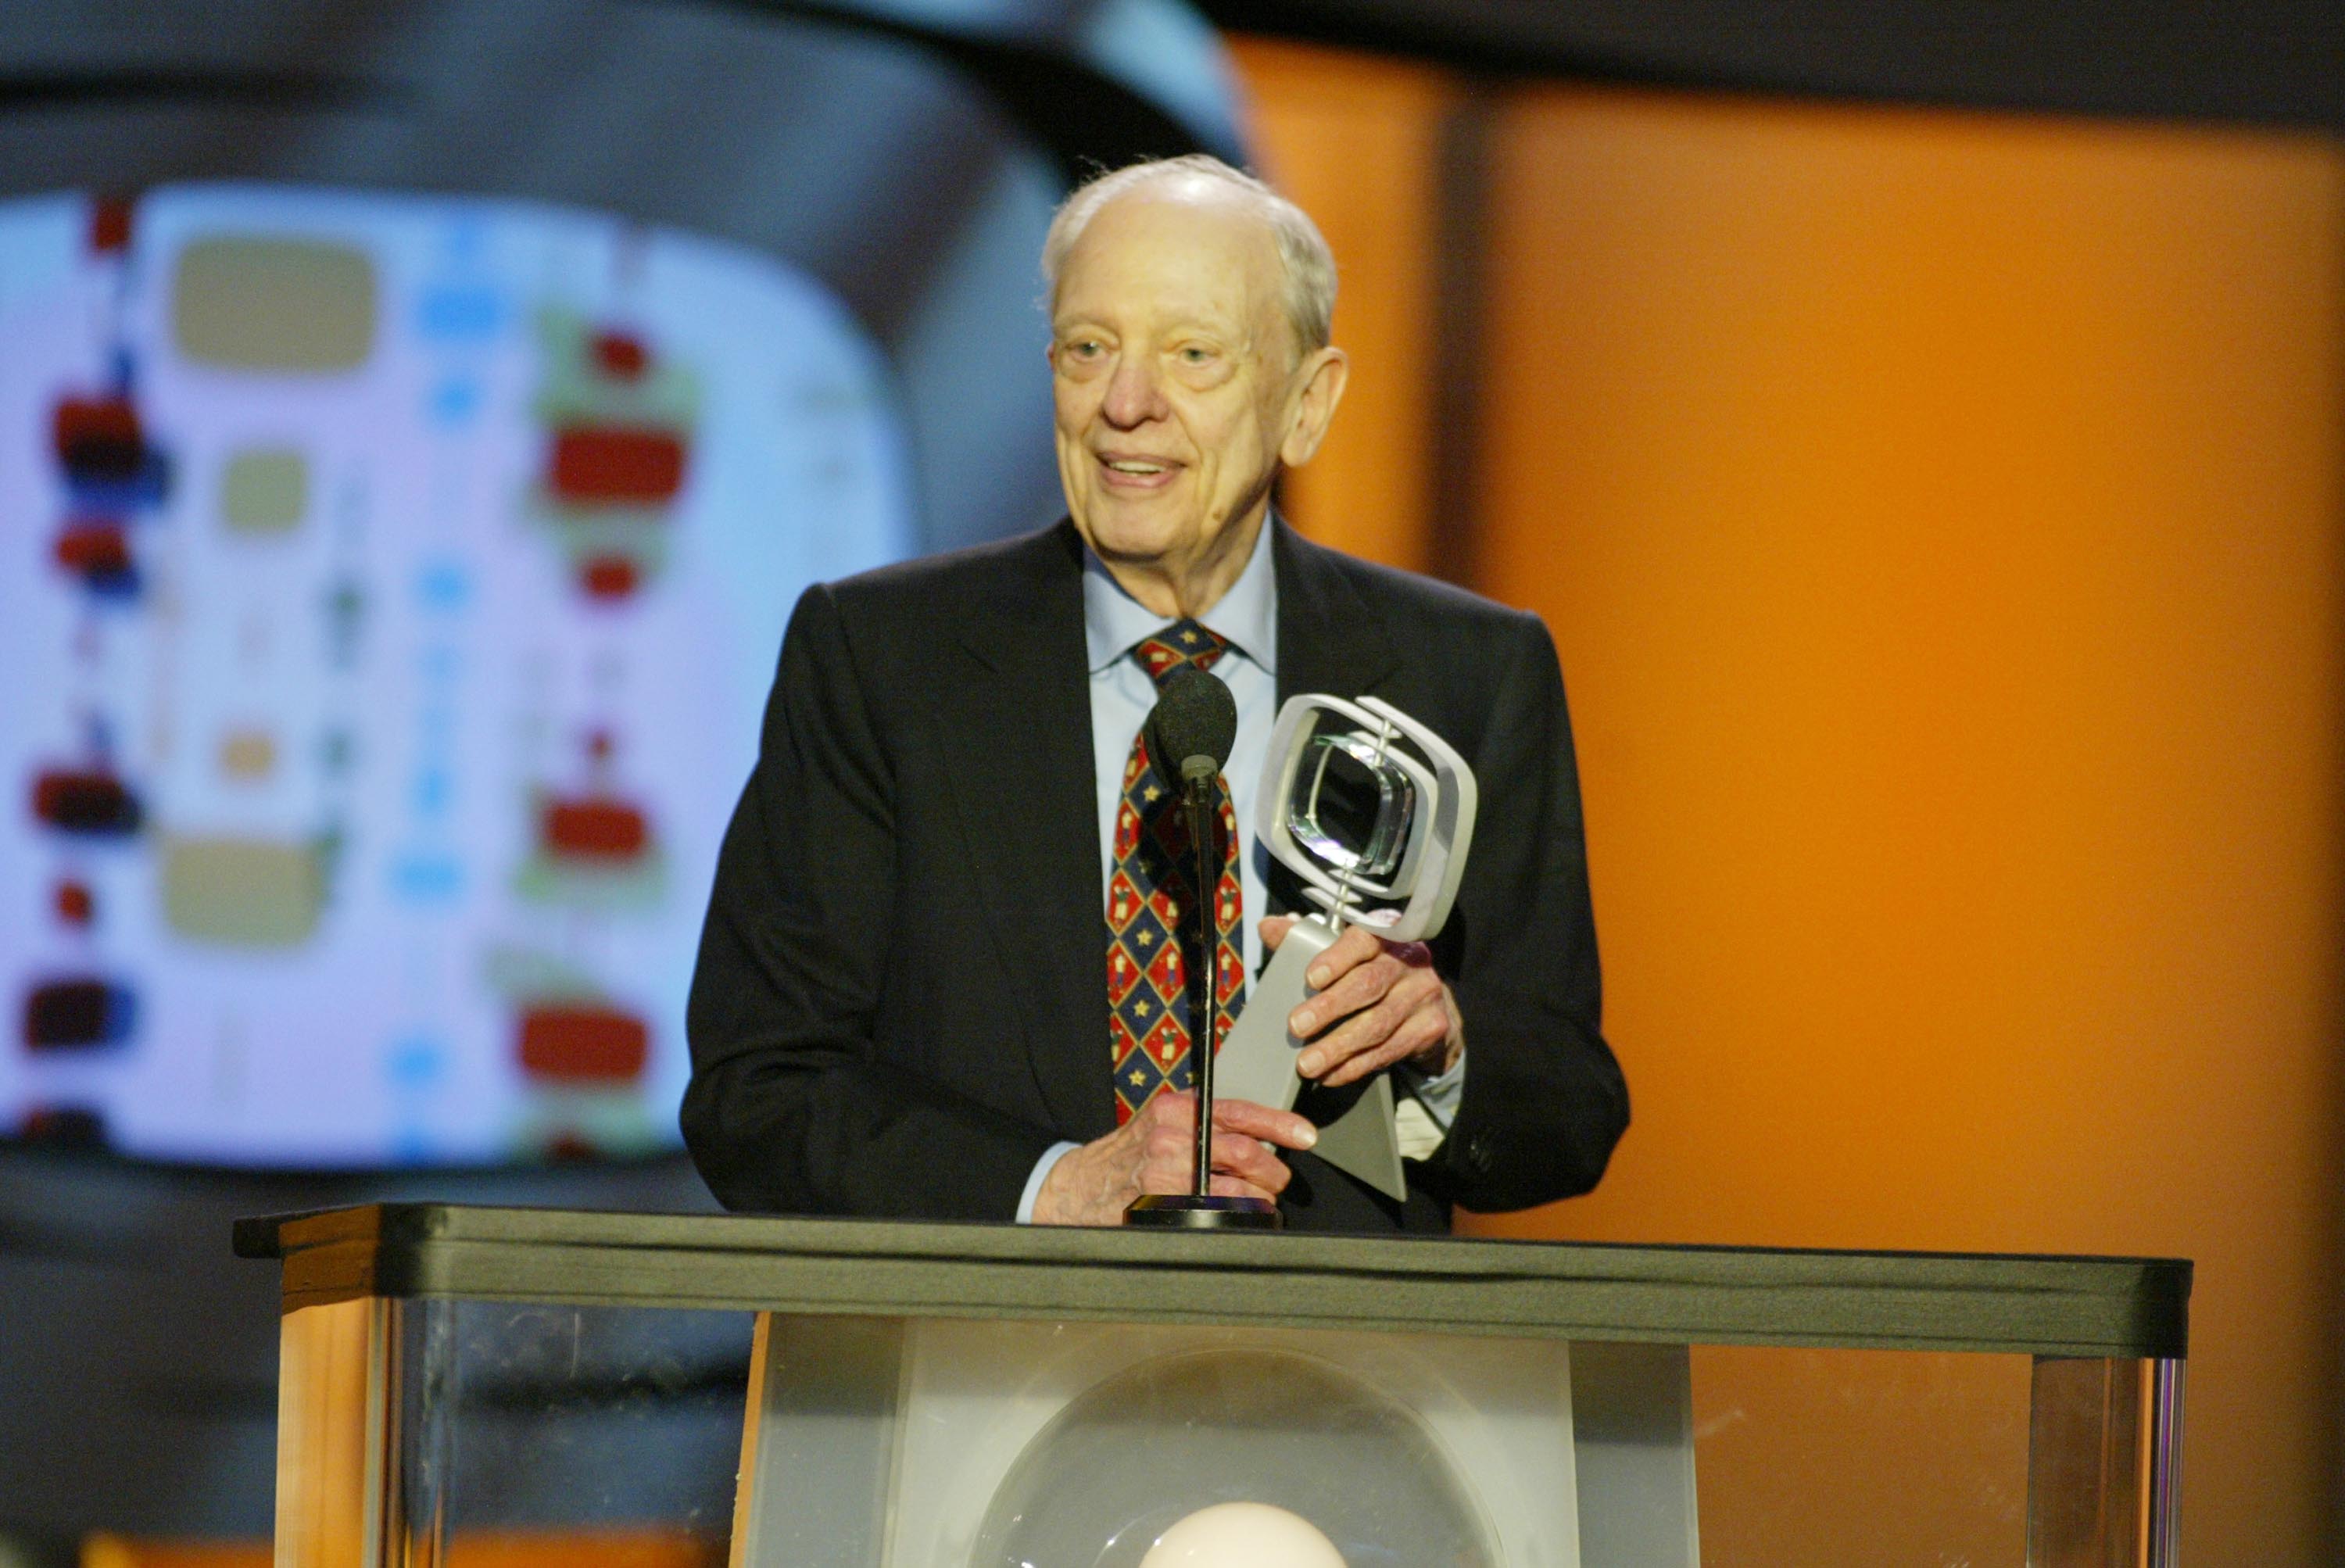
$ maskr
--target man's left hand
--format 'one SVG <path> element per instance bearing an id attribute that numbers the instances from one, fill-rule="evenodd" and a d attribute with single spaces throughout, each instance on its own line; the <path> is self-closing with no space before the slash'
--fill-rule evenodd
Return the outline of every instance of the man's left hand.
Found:
<path id="1" fill-rule="evenodd" d="M 1433 968 L 1429 951 L 1423 943 L 1386 942 L 1364 925 L 1353 924 L 1313 962 L 1304 978 L 1315 993 L 1290 1014 L 1286 1024 L 1293 1034 L 1310 1043 L 1296 1058 L 1300 1074 L 1336 1087 L 1405 1061 L 1433 1076 L 1453 1066 L 1463 1050 L 1463 1026 L 1453 993 Z M 1264 950 L 1275 951 L 1294 924 L 1294 916 L 1273 916 L 1263 921 L 1259 929 Z"/>

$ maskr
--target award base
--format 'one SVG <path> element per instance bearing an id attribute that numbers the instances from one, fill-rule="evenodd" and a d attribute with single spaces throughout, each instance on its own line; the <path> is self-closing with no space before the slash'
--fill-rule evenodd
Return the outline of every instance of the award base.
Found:
<path id="1" fill-rule="evenodd" d="M 1125 1224 L 1135 1227 L 1214 1229 L 1276 1230 L 1284 1228 L 1284 1218 L 1273 1202 L 1259 1198 L 1182 1195 L 1143 1195 L 1125 1209 Z"/>
<path id="2" fill-rule="evenodd" d="M 1335 942 L 1337 933 L 1320 917 L 1305 917 L 1292 926 L 1264 973 L 1251 986 L 1248 1003 L 1228 1033 L 1215 1059 L 1216 1096 L 1254 1101 L 1281 1110 L 1295 1108 L 1304 1084 L 1294 1065 L 1305 1042 L 1287 1033 L 1284 1020 L 1313 993 L 1304 978 L 1310 962 Z M 1388 1074 L 1378 1073 L 1334 1120 L 1319 1123 L 1321 1138 L 1312 1150 L 1317 1157 L 1399 1202 L 1406 1190 L 1395 1120 L 1395 1101 Z"/>

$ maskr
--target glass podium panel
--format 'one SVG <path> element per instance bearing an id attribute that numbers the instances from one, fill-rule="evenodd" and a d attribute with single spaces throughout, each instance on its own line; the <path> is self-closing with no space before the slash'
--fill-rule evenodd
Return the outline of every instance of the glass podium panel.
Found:
<path id="1" fill-rule="evenodd" d="M 285 1260 L 278 1556 L 281 1567 L 737 1568 L 1590 1568 L 1931 1561 L 2031 1568 L 2172 1564 L 2188 1265 L 2147 1260 L 2005 1258 L 1118 1232 L 410 1207 L 246 1223 L 239 1248 Z"/>
<path id="2" fill-rule="evenodd" d="M 748 1313 L 426 1299 L 401 1304 L 398 1349 L 404 1534 L 435 1558 L 450 1540 L 526 1540 L 555 1534 L 629 1546 L 631 1562 L 691 1564 L 722 1558 L 729 1541 L 753 1318 Z"/>
<path id="3" fill-rule="evenodd" d="M 278 1560 L 340 1564 L 454 1563 L 472 1568 L 704 1568 L 724 1562 L 729 1547 L 754 1322 L 750 1312 L 468 1300 L 381 1298 L 301 1308 L 282 1320 Z"/>
<path id="4" fill-rule="evenodd" d="M 2032 1358 L 2023 1355 L 1700 1345 L 1690 1352 L 1706 1561 L 1712 1568 L 1756 1568 L 1787 1563 L 1969 1563 L 1974 1568 L 2015 1568 L 2025 1560 Z M 1842 1500 L 1862 1497 L 1866 1506 L 1852 1510 Z"/>
<path id="5" fill-rule="evenodd" d="M 2181 1361 L 1961 1353 L 1700 1346 L 1690 1356 L 1705 1562 L 1711 1568 L 1756 1568 L 1787 1562 L 1966 1563 L 1972 1568 L 2078 1568 L 2174 1562 L 2174 1456 L 2178 1453 Z M 2168 1432 L 2163 1476 L 2149 1433 Z M 2160 1502 L 2157 1552 L 2151 1537 L 2153 1499 Z"/>

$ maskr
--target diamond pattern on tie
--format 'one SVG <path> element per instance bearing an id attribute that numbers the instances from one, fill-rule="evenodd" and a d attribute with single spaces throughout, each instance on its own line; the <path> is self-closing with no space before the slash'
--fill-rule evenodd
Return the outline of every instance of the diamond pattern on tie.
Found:
<path id="1" fill-rule="evenodd" d="M 1163 1088 L 1191 1089 L 1192 1005 L 1183 933 L 1193 931 L 1196 918 L 1187 820 L 1177 787 L 1158 776 L 1136 735 L 1123 775 L 1123 792 L 1117 811 L 1106 911 L 1110 1041 L 1119 1125 Z M 1214 895 L 1217 934 L 1214 978 L 1223 1038 L 1243 1003 L 1242 900 L 1234 814 L 1225 779 L 1215 779 L 1221 862 Z M 1131 654 L 1159 685 L 1183 662 L 1208 670 L 1227 648 L 1223 638 L 1186 618 L 1136 644 Z"/>

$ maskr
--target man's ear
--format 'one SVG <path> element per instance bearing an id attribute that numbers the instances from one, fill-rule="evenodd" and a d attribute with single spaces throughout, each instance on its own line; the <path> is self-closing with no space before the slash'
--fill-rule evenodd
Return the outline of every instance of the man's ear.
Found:
<path id="1" fill-rule="evenodd" d="M 1299 373 L 1304 378 L 1289 429 L 1279 449 L 1283 465 L 1296 468 L 1307 463 L 1317 452 L 1341 400 L 1348 377 L 1348 358 L 1342 350 L 1330 346 L 1315 351 Z"/>

